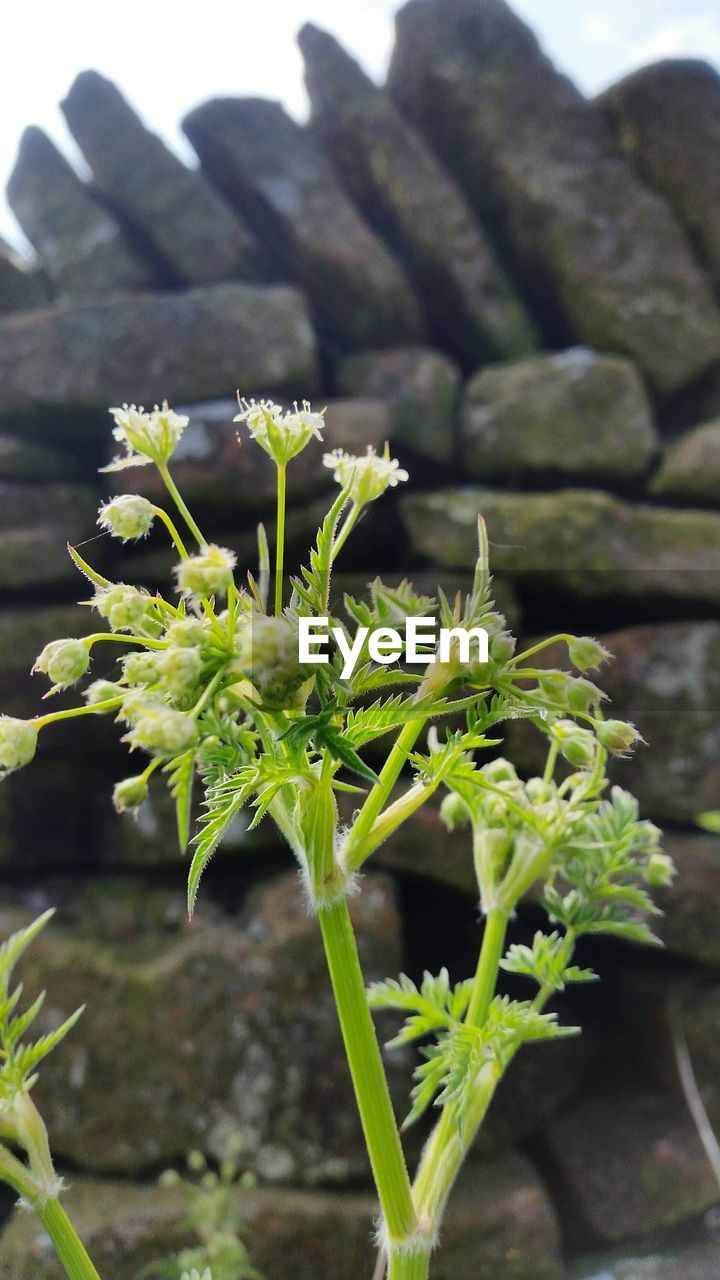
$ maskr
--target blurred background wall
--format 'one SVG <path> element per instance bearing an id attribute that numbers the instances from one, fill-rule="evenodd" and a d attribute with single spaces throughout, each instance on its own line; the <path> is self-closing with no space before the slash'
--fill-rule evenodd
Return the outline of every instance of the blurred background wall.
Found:
<path id="1" fill-rule="evenodd" d="M 106 576 L 166 587 L 171 561 L 161 538 L 121 550 L 93 528 L 96 504 L 108 494 L 109 404 L 167 400 L 191 414 L 174 473 L 206 532 L 254 568 L 254 524 L 272 504 L 271 466 L 234 436 L 234 392 L 327 402 L 327 447 L 391 443 L 413 483 L 372 511 L 345 566 L 353 588 L 377 575 L 462 585 L 472 566 L 476 512 L 488 520 L 499 603 L 523 638 L 547 629 L 599 633 L 616 656 L 605 680 L 615 713 L 636 723 L 650 744 L 615 772 L 665 830 L 680 873 L 656 927 L 667 949 L 649 954 L 610 943 L 587 955 L 604 977 L 560 1011 L 585 1027 L 582 1040 L 528 1050 L 515 1062 L 455 1200 L 438 1258 L 437 1280 L 538 1280 L 572 1276 L 688 1280 L 720 1276 L 713 1214 L 720 1192 L 679 1085 L 677 1056 L 686 1042 L 710 1120 L 720 1124 L 720 843 L 697 829 L 696 816 L 720 800 L 720 79 L 711 62 L 674 58 L 654 62 L 587 97 L 554 66 L 520 16 L 500 0 L 412 0 L 399 12 L 386 85 L 380 89 L 335 37 L 313 24 L 299 33 L 312 115 L 306 125 L 268 97 L 214 97 L 185 116 L 182 161 L 114 82 L 91 70 L 78 76 L 61 103 L 65 130 L 26 129 L 8 181 L 8 244 L 0 256 L 0 706 L 11 715 L 31 715 L 41 694 L 27 672 L 45 641 L 91 627 L 65 546 L 69 537 Z M 270 1280 L 368 1276 L 372 1196 L 319 946 L 286 857 L 270 830 L 235 828 L 213 866 L 198 919 L 188 927 L 169 803 L 160 786 L 136 823 L 112 815 L 109 789 L 129 768 L 106 725 L 48 732 L 35 767 L 4 782 L 0 795 L 1 928 L 8 929 L 28 911 L 58 904 L 58 919 L 26 966 L 27 986 L 48 985 L 50 1019 L 86 1001 L 86 1014 L 37 1087 L 56 1152 L 101 1271 L 128 1280 L 182 1236 L 182 1206 L 153 1180 L 195 1147 L 214 1159 L 233 1149 L 260 1185 L 244 1197 L 252 1253 Z M 354 907 L 368 978 L 447 965 L 458 978 L 473 964 L 479 930 L 470 849 L 427 812 L 383 850 Z M 331 479 L 306 452 L 291 477 L 290 543 L 295 564 L 323 512 Z M 13 1218 L 0 1241 L 0 1270 L 18 1280 L 59 1275 L 29 1220 Z M 364 63 L 378 72 L 390 51 L 380 6 L 349 5 Z M 639 7 L 632 50 L 657 59 L 681 43 L 669 9 L 658 26 Z M 231 92 L 268 91 L 269 79 L 238 50 Z M 527 3 L 556 46 L 562 7 Z M 388 1054 L 392 1084 L 403 1106 L 412 1063 Z M 700 5 L 693 36 L 712 57 L 715 24 Z M 516 731 L 511 747 L 527 772 L 536 766 L 533 739 Z M 111 479 L 143 492 L 154 494 L 152 477 L 136 470 Z M 597 87 L 601 71 L 583 62 L 584 88 Z M 609 40 L 608 15 L 595 13 L 595 37 Z M 518 936 L 534 930 L 532 907 L 518 921 Z M 156 73 L 173 78 L 171 46 Z"/>

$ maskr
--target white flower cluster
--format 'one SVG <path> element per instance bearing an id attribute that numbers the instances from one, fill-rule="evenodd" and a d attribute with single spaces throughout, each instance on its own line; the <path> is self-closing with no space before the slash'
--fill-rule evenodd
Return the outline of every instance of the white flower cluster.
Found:
<path id="1" fill-rule="evenodd" d="M 112 408 L 110 412 L 116 424 L 113 433 L 114 439 L 125 447 L 125 454 L 115 458 L 111 464 L 102 469 L 107 472 L 116 471 L 153 462 L 160 467 L 166 466 L 189 422 L 188 416 L 177 414 L 169 408 L 166 400 L 161 406 L 155 406 L 151 412 L 145 412 L 142 406 L 128 405 Z"/>
<path id="2" fill-rule="evenodd" d="M 324 455 L 323 464 L 334 471 L 334 480 L 344 488 L 350 484 L 349 498 L 357 507 L 364 506 L 380 497 L 389 488 L 393 488 L 410 478 L 408 472 L 400 466 L 398 460 L 390 458 L 387 444 L 382 455 L 378 455 L 374 447 L 368 446 L 365 456 L 354 456 L 338 448 Z"/>
<path id="3" fill-rule="evenodd" d="M 233 421 L 246 423 L 250 435 L 279 466 L 283 466 L 303 450 L 313 437 L 321 440 L 324 423 L 324 411 L 314 413 L 309 402 L 304 400 L 300 408 L 295 402 L 291 411 L 284 411 L 280 405 L 268 400 L 243 400 L 239 401 L 242 409 Z"/>

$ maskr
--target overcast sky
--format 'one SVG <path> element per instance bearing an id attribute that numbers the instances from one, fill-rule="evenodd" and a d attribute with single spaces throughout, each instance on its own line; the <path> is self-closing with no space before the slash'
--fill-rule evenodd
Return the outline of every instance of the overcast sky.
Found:
<path id="1" fill-rule="evenodd" d="M 177 123 L 191 106 L 213 95 L 256 94 L 283 99 L 296 115 L 305 111 L 301 63 L 293 40 L 297 29 L 308 19 L 334 32 L 377 79 L 387 65 L 396 0 L 204 0 L 199 5 L 157 0 L 105 0 L 20 0 L 5 10 L 0 58 L 0 187 L 4 184 L 13 164 L 20 135 L 27 123 L 39 124 L 58 140 L 74 163 L 80 163 L 64 127 L 57 105 L 79 70 L 94 67 L 117 82 L 151 126 L 187 157 Z M 515 9 L 531 23 L 558 64 L 592 94 L 639 64 L 669 56 L 702 56 L 720 66 L 720 7 L 715 0 L 515 0 Z M 17 228 L 8 209 L 0 200 L 0 234 L 18 242 Z"/>

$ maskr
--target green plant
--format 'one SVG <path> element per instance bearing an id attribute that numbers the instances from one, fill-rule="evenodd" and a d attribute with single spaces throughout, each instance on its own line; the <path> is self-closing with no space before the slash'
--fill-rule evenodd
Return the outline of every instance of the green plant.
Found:
<path id="1" fill-rule="evenodd" d="M 168 1170 L 161 1178 L 162 1185 L 176 1187 L 183 1191 L 188 1204 L 187 1225 L 198 1238 L 198 1245 L 184 1248 L 176 1255 L 151 1266 L 143 1271 L 141 1280 L 180 1280 L 206 1277 L 210 1280 L 264 1280 L 252 1263 L 242 1237 L 243 1225 L 237 1194 L 240 1188 L 254 1185 L 254 1179 L 241 1176 L 234 1162 L 226 1158 L 218 1172 L 209 1169 L 202 1153 L 193 1151 L 188 1158 L 188 1177 L 181 1177 L 175 1170 Z"/>
<path id="2" fill-rule="evenodd" d="M 631 724 L 602 717 L 603 692 L 585 676 L 609 656 L 595 640 L 563 634 L 516 653 L 516 643 L 492 601 L 487 540 L 481 519 L 476 570 L 467 596 L 423 598 L 406 581 L 392 589 L 376 579 L 365 602 L 345 596 L 346 621 L 336 616 L 332 571 L 363 509 L 408 476 L 389 455 L 332 453 L 324 457 L 340 486 L 308 559 L 287 593 L 283 574 L 286 472 L 292 458 L 322 431 L 323 419 L 306 404 L 287 413 L 272 403 L 244 403 L 239 418 L 278 468 L 274 583 L 264 530 L 259 530 L 259 573 L 238 586 L 233 552 L 206 542 L 167 468 L 186 421 L 164 406 L 148 414 L 133 407 L 112 411 L 125 453 L 109 470 L 155 463 L 188 533 L 163 509 L 133 494 L 113 498 L 100 511 L 100 524 L 122 540 L 143 536 L 157 518 L 166 526 L 178 554 L 176 603 L 133 586 L 107 581 L 71 550 L 75 563 L 96 588 L 91 603 L 111 630 L 47 645 L 36 664 L 58 691 L 84 677 L 95 645 L 110 641 L 124 648 L 117 680 L 90 683 L 82 707 L 43 714 L 28 722 L 0 718 L 0 762 L 7 771 L 31 760 L 39 731 L 70 716 L 109 714 L 125 727 L 124 741 L 150 758 L 144 770 L 114 788 L 117 810 L 136 810 L 146 797 L 150 775 L 163 772 L 175 799 L 181 847 L 189 843 L 193 781 L 200 776 L 204 809 L 192 846 L 187 899 L 192 914 L 202 876 L 234 815 L 245 805 L 254 809 L 252 825 L 270 817 L 292 850 L 321 933 L 381 1210 L 379 1237 L 389 1280 L 425 1280 L 449 1192 L 502 1075 L 523 1043 L 572 1034 L 546 1006 L 567 984 L 594 980 L 595 974 L 574 964 L 575 943 L 585 934 L 605 933 L 643 943 L 654 940 L 642 916 L 653 909 L 647 889 L 672 878 L 672 862 L 659 851 L 658 828 L 639 819 L 635 800 L 617 787 L 606 797 L 608 754 L 626 754 L 639 737 Z M 484 925 L 475 975 L 452 987 L 445 970 L 417 986 L 405 976 L 365 989 L 347 903 L 370 856 L 413 814 L 441 789 L 447 825 L 469 827 Z M 299 661 L 299 619 L 326 618 L 334 628 L 400 626 L 435 613 L 445 629 L 484 630 L 488 661 L 472 661 L 456 639 L 442 663 L 428 651 L 424 670 L 395 669 L 373 659 L 367 637 L 350 676 L 337 652 L 322 666 Z M 398 1010 L 407 1018 L 394 1043 L 422 1042 L 408 1124 L 432 1106 L 439 1116 L 411 1184 L 372 1020 L 371 1008 Z M 544 774 L 524 781 L 502 757 L 479 763 L 476 752 L 497 750 L 501 725 L 519 718 L 527 720 L 547 741 Z M 520 900 L 539 882 L 551 927 L 529 946 L 506 946 L 507 927 Z M 526 978 L 535 994 L 519 1001 L 497 993 L 502 969 Z M 551 644 L 564 644 L 573 671 L 533 666 L 534 656 Z M 363 747 L 389 734 L 395 737 L 378 773 L 362 758 Z M 355 793 L 358 807 L 346 827 L 338 819 L 337 792 Z M 72 1280 L 85 1280 L 95 1272 L 72 1258 L 65 1266 Z"/>

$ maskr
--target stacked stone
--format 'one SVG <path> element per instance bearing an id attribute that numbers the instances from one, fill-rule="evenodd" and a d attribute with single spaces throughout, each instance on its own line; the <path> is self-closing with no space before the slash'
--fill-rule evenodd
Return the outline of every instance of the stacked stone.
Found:
<path id="1" fill-rule="evenodd" d="M 183 122 L 201 167 L 189 169 L 147 129 L 115 87 L 92 72 L 79 76 L 63 107 L 91 174 L 86 182 L 38 129 L 24 135 L 9 195 L 37 262 L 0 250 L 0 710 L 26 716 L 38 705 L 28 668 L 46 640 L 91 626 L 64 543 L 94 537 L 94 504 L 107 494 L 108 404 L 168 400 L 191 414 L 174 473 L 204 528 L 254 568 L 255 523 L 273 500 L 273 467 L 260 451 L 236 445 L 234 393 L 327 402 L 327 448 L 391 444 L 415 481 L 361 524 L 345 582 L 352 591 L 373 575 L 462 588 L 471 569 L 477 512 L 486 516 L 500 603 L 525 638 L 548 628 L 597 632 L 616 656 L 604 681 L 618 715 L 633 720 L 649 743 L 615 773 L 664 827 L 680 876 L 660 902 L 665 957 L 598 947 L 604 995 L 589 987 L 570 1012 L 587 1030 L 582 1040 L 518 1055 L 454 1205 L 437 1261 L 437 1280 L 558 1280 L 561 1276 L 700 1280 L 720 1274 L 720 1248 L 696 1226 L 719 1192 L 679 1090 L 673 1044 L 685 1036 L 711 1121 L 719 1125 L 720 845 L 695 820 L 720 800 L 720 327 L 717 225 L 710 196 L 720 134 L 720 76 L 705 64 L 669 62 L 641 71 L 590 103 L 555 69 L 504 0 L 411 0 L 397 16 L 398 36 L 387 87 L 375 87 L 334 39 L 311 26 L 301 32 L 312 118 L 300 127 L 276 103 L 244 98 L 210 101 Z M 235 825 L 218 856 L 196 924 L 187 927 L 170 808 L 161 784 L 135 824 L 109 813 L 109 788 L 120 767 L 111 734 L 94 721 L 78 735 L 58 726 L 33 768 L 9 779 L 0 790 L 1 932 L 47 902 L 61 909 L 24 972 L 28 992 L 47 984 L 53 1016 L 85 1001 L 89 1010 L 37 1086 L 60 1164 L 72 1168 L 77 1215 L 101 1267 L 126 1280 L 183 1239 L 183 1210 L 172 1191 L 136 1187 L 198 1145 L 213 1159 L 234 1143 L 262 1188 L 242 1193 L 256 1264 L 276 1279 L 363 1274 L 373 1209 L 362 1145 L 314 928 L 272 829 Z M 369 978 L 410 966 L 472 965 L 478 934 L 473 868 L 461 834 L 450 838 L 429 808 L 386 845 L 353 908 Z M 290 475 L 289 556 L 297 562 L 325 509 L 333 479 L 308 449 Z M 0 1270 L 24 1280 L 59 1280 L 60 1273 L 30 1219 L 17 1218 L 0 1239 Z M 119 556 L 104 536 L 92 546 L 92 560 L 107 574 L 167 587 L 171 555 L 156 538 Z M 518 724 L 509 747 L 528 772 L 537 766 L 535 739 Z M 112 484 L 159 496 L 150 468 L 116 475 Z M 410 1062 L 388 1055 L 392 1089 L 404 1105 Z"/>

